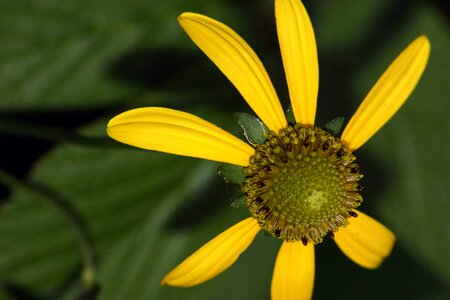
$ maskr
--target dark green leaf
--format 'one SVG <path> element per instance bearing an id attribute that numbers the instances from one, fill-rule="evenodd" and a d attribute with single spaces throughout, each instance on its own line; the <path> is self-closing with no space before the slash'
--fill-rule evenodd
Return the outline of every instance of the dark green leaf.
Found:
<path id="1" fill-rule="evenodd" d="M 205 187 L 214 174 L 212 165 L 203 161 L 176 157 L 171 155 L 151 153 L 130 148 L 103 148 L 97 149 L 72 146 L 64 146 L 58 148 L 42 161 L 31 176 L 30 181 L 41 186 L 72 203 L 84 221 L 95 243 L 95 248 L 102 257 L 115 241 L 133 232 L 149 217 L 155 227 L 165 220 L 178 205 Z M 53 292 L 76 273 L 81 262 L 80 249 L 72 229 L 62 215 L 38 195 L 20 189 L 15 191 L 7 204 L 0 212 L 0 281 L 7 282 L 43 295 Z M 99 125 L 100 131 L 104 131 L 105 122 Z"/>
<path id="2" fill-rule="evenodd" d="M 252 115 L 245 113 L 235 113 L 234 116 L 238 123 L 242 127 L 245 136 L 249 143 L 254 144 L 260 144 L 264 143 L 264 142 L 267 137 L 267 133 L 265 125 L 259 119 Z"/>
<path id="3" fill-rule="evenodd" d="M 191 3 L 188 8 L 183 1 L 169 0 L 160 2 L 133 0 L 124 2 L 104 0 L 93 1 L 85 0 L 64 1 L 54 0 L 41 1 L 26 0 L 22 1 L 2 1 L 0 12 L 0 93 L 0 110 L 55 109 L 91 108 L 121 101 L 144 89 L 133 72 L 143 72 L 163 75 L 176 54 L 183 53 L 191 49 L 183 30 L 178 26 L 176 18 L 184 10 L 196 10 L 205 13 L 215 13 L 222 17 L 231 11 L 219 1 Z M 150 81 L 146 77 L 145 82 L 147 87 Z M 173 57 L 167 57 L 167 53 L 173 53 Z"/>
<path id="4" fill-rule="evenodd" d="M 231 205 L 232 207 L 237 208 L 241 208 L 246 207 L 245 200 L 245 195 L 243 194 L 241 195 L 235 199 L 233 201 Z"/>
<path id="5" fill-rule="evenodd" d="M 224 163 L 218 166 L 217 170 L 218 174 L 224 178 L 227 182 L 230 182 L 236 184 L 240 184 L 244 182 L 246 178 L 245 175 L 244 170 L 242 167 L 235 165 Z"/>
<path id="6" fill-rule="evenodd" d="M 292 105 L 290 104 L 286 112 L 286 118 L 288 123 L 291 124 L 295 124 L 296 122 L 294 114 L 292 109 Z"/>
<path id="7" fill-rule="evenodd" d="M 332 120 L 325 125 L 325 129 L 326 129 L 332 134 L 336 136 L 341 132 L 344 122 L 345 118 L 343 117 L 339 117 Z"/>
<path id="8" fill-rule="evenodd" d="M 169 271 L 208 241 L 229 227 L 246 217 L 246 212 L 228 208 L 226 214 L 212 215 L 206 222 L 202 222 L 199 227 L 188 229 L 184 228 L 177 230 L 166 228 L 159 229 L 151 224 L 150 220 L 131 236 L 118 242 L 112 251 L 114 255 L 108 257 L 102 270 L 102 275 L 104 287 L 99 299 L 164 299 L 170 300 L 183 299 L 189 300 L 208 299 L 226 300 L 231 298 L 236 299 L 264 299 L 269 292 L 271 275 L 278 242 L 261 236 L 242 254 L 237 263 L 216 278 L 201 285 L 187 289 L 168 286 L 160 286 L 160 281 Z M 248 285 L 260 287 L 256 289 L 249 289 Z M 224 290 L 232 290 L 225 294 Z M 245 277 L 245 283 L 241 282 Z"/>

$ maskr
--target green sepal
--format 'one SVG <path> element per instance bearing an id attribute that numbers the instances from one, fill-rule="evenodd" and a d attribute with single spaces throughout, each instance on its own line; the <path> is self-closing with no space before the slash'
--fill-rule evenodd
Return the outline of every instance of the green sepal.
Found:
<path id="1" fill-rule="evenodd" d="M 292 109 L 292 105 L 290 103 L 289 106 L 287 110 L 286 111 L 286 119 L 288 123 L 288 124 L 293 125 L 295 125 L 296 122 L 294 114 Z"/>
<path id="2" fill-rule="evenodd" d="M 220 165 L 219 165 L 217 169 L 217 173 L 224 178 L 226 182 L 236 184 L 240 184 L 244 183 L 246 179 L 244 169 L 241 167 L 236 165 L 224 163 Z"/>
<path id="3" fill-rule="evenodd" d="M 232 200 L 231 205 L 231 207 L 236 208 L 241 208 L 246 207 L 245 200 L 245 194 L 241 194 L 240 196 Z"/>
<path id="4" fill-rule="evenodd" d="M 227 185 L 227 192 L 230 199 L 230 206 L 234 208 L 241 208 L 246 207 L 245 199 L 245 195 L 242 190 L 240 186 L 234 184 Z"/>
<path id="5" fill-rule="evenodd" d="M 330 121 L 325 125 L 325 129 L 332 134 L 336 136 L 341 132 L 345 119 L 344 117 L 338 117 Z"/>
<path id="6" fill-rule="evenodd" d="M 245 136 L 249 143 L 254 144 L 263 144 L 267 137 L 268 130 L 264 123 L 256 117 L 252 115 L 245 113 L 240 112 L 233 114 L 239 124 L 242 128 Z"/>

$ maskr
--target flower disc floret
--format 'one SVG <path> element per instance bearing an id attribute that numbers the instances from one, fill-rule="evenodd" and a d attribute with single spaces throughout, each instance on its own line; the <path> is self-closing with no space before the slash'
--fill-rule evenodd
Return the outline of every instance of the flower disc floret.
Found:
<path id="1" fill-rule="evenodd" d="M 340 140 L 320 128 L 305 127 L 299 124 L 285 128 L 276 133 L 270 132 L 269 137 L 263 144 L 255 146 L 255 155 L 251 157 L 249 166 L 245 168 L 246 180 L 243 187 L 246 197 L 246 204 L 251 214 L 263 229 L 273 236 L 287 241 L 302 241 L 305 245 L 309 242 L 320 243 L 326 235 L 331 234 L 339 228 L 348 224 L 348 217 L 356 217 L 356 213 L 352 210 L 361 204 L 362 198 L 359 192 L 363 187 L 357 182 L 362 178 L 358 166 L 355 162 L 355 157 Z"/>

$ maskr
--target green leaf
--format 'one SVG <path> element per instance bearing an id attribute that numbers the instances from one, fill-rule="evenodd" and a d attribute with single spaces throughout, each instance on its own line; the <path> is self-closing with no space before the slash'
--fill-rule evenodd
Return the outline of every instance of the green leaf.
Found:
<path id="1" fill-rule="evenodd" d="M 236 299 L 262 299 L 269 293 L 270 281 L 274 258 L 278 245 L 277 241 L 260 236 L 241 256 L 236 264 L 214 279 L 201 285 L 187 289 L 168 286 L 160 286 L 160 282 L 166 273 L 212 238 L 244 218 L 245 216 L 237 210 L 227 209 L 228 213 L 215 215 L 195 228 L 172 230 L 165 228 L 158 230 L 149 223 L 141 227 L 141 231 L 136 233 L 132 238 L 120 241 L 113 250 L 115 255 L 108 258 L 102 270 L 104 287 L 98 299 L 165 299 L 169 300 L 184 299 L 190 300 L 203 299 L 214 299 L 227 300 L 231 296 Z M 248 285 L 260 286 L 258 289 L 248 289 Z M 223 292 L 232 288 L 232 294 Z M 246 278 L 246 283 L 242 285 L 242 278 Z"/>
<path id="2" fill-rule="evenodd" d="M 254 144 L 260 144 L 264 143 L 264 142 L 267 137 L 267 129 L 264 124 L 256 117 L 252 115 L 245 113 L 235 113 L 234 116 L 238 123 L 242 127 L 245 136 L 249 143 Z"/>
<path id="3" fill-rule="evenodd" d="M 217 173 L 225 179 L 225 181 L 230 182 L 235 184 L 239 184 L 243 183 L 246 179 L 244 169 L 241 167 L 236 165 L 224 163 L 220 165 L 219 165 L 217 169 Z"/>
<path id="4" fill-rule="evenodd" d="M 243 194 L 240 195 L 240 196 L 234 199 L 231 205 L 232 207 L 237 208 L 241 208 L 246 207 L 245 199 L 245 195 Z"/>
<path id="5" fill-rule="evenodd" d="M 135 68 L 148 72 L 164 75 L 170 65 L 161 63 L 163 53 L 173 53 L 172 61 L 176 55 L 192 49 L 182 29 L 178 25 L 176 18 L 183 10 L 201 11 L 206 14 L 211 13 L 221 16 L 229 14 L 230 10 L 219 1 L 191 3 L 188 7 L 182 1 L 170 0 L 160 2 L 133 0 L 127 2 L 103 0 L 94 1 L 84 0 L 65 1 L 53 0 L 41 1 L 25 0 L 23 1 L 2 1 L 0 13 L 0 79 L 0 110 L 60 109 L 89 108 L 101 107 L 114 102 L 119 103 L 143 90 L 143 86 L 131 74 Z M 150 84 L 146 78 L 145 85 Z"/>
<path id="6" fill-rule="evenodd" d="M 326 129 L 332 134 L 336 136 L 341 132 L 344 122 L 345 118 L 343 117 L 339 117 L 332 120 L 325 125 L 325 129 Z"/>
<path id="7" fill-rule="evenodd" d="M 292 109 L 292 105 L 290 103 L 289 106 L 286 112 L 286 118 L 288 123 L 291 124 L 295 124 L 296 122 L 294 114 Z"/>
<path id="8" fill-rule="evenodd" d="M 159 286 L 162 276 L 191 252 L 225 229 L 248 216 L 247 212 L 230 209 L 224 193 L 216 193 L 214 199 L 221 210 L 215 213 L 207 212 L 206 218 L 199 217 L 204 211 L 203 204 L 197 201 L 204 199 L 211 204 L 210 192 L 211 179 L 215 177 L 213 163 L 122 147 L 118 148 L 95 148 L 67 145 L 58 147 L 40 162 L 28 181 L 45 186 L 74 204 L 92 236 L 99 259 L 100 299 L 198 299 L 198 295 L 206 299 L 219 295 L 224 286 L 234 286 L 241 281 L 238 274 L 249 276 L 253 270 L 262 270 L 248 282 L 265 287 L 260 289 L 242 289 L 236 292 L 236 297 L 260 299 L 268 292 L 273 260 L 278 242 L 272 239 L 263 239 L 241 256 L 239 263 L 213 282 L 190 290 Z M 46 202 L 35 195 L 19 189 L 15 191 L 0 214 L 0 281 L 26 290 L 33 295 L 52 298 L 71 299 L 76 297 L 81 259 L 80 250 L 72 230 L 65 219 Z M 89 129 L 89 136 L 104 130 L 105 121 L 96 129 Z M 63 290 L 61 295 L 53 293 L 64 286 L 67 282 L 71 282 L 67 291 Z M 228 299 L 224 293 L 219 299 Z M 198 205 L 197 210 L 188 213 Z"/>
<path id="9" fill-rule="evenodd" d="M 183 158 L 165 154 L 158 154 L 127 148 L 87 148 L 76 146 L 61 146 L 47 156 L 32 173 L 29 181 L 39 185 L 72 203 L 84 221 L 94 241 L 94 245 L 99 257 L 103 256 L 116 240 L 134 232 L 149 217 L 156 226 L 169 216 L 179 204 L 196 195 L 197 191 L 202 190 L 214 175 L 213 166 L 203 161 Z M 41 295 L 49 295 L 60 287 L 76 273 L 81 262 L 80 249 L 72 229 L 65 218 L 49 204 L 38 196 L 25 190 L 17 189 L 0 212 L 0 282 L 8 282 Z M 105 123 L 101 122 L 98 131 L 104 131 Z"/>

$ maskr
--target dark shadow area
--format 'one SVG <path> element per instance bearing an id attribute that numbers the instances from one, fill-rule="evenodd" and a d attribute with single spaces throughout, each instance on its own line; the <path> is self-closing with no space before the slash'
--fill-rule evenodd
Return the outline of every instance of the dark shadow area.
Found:
<path id="1" fill-rule="evenodd" d="M 405 0 L 393 2 L 385 6 L 385 9 L 378 12 L 378 16 L 372 18 L 372 24 L 367 25 L 364 38 L 349 47 L 337 49 L 330 53 L 326 53 L 318 46 L 320 83 L 319 88 L 319 99 L 317 121 L 319 125 L 323 124 L 336 117 L 345 117 L 348 122 L 356 108 L 355 101 L 362 101 L 363 99 L 356 99 L 352 87 L 352 81 L 359 70 L 365 68 L 366 64 L 378 55 L 379 51 L 384 50 L 383 46 L 390 40 L 396 37 L 401 30 L 415 14 L 415 8 L 413 2 Z M 375 78 L 373 84 L 379 79 Z M 399 53 L 403 49 L 399 49 Z"/>
<path id="2" fill-rule="evenodd" d="M 107 73 L 113 78 L 124 83 L 139 85 L 143 87 L 148 87 L 157 86 L 161 88 L 167 85 L 168 81 L 175 77 L 179 76 L 184 70 L 195 66 L 195 60 L 184 51 L 180 51 L 175 49 L 170 48 L 168 49 L 136 49 L 117 59 L 111 66 Z"/>
<path id="3" fill-rule="evenodd" d="M 78 144 L 86 146 L 115 146 L 119 145 L 106 137 L 82 137 L 75 132 L 76 128 L 95 120 L 100 116 L 104 115 L 104 111 L 98 110 L 99 111 L 65 111 L 43 112 L 36 113 L 30 112 L 0 113 L 0 138 L 2 142 L 0 161 L 0 168 L 15 177 L 20 179 L 24 179 L 31 169 L 33 165 L 42 155 L 46 153 L 58 142 L 75 142 Z M 0 204 L 9 194 L 9 189 L 0 184 Z"/>
<path id="4" fill-rule="evenodd" d="M 54 142 L 28 137 L 22 137 L 14 135 L 2 134 L 0 138 L 2 142 L 0 161 L 0 168 L 5 171 L 20 179 L 23 179 L 29 171 L 33 163 L 36 161 L 51 148 Z M 8 198 L 10 194 L 10 189 L 0 183 L 0 204 Z"/>
<path id="5" fill-rule="evenodd" d="M 171 218 L 166 227 L 169 231 L 184 230 L 198 226 L 213 215 L 225 209 L 230 209 L 230 202 L 224 201 L 224 195 L 223 179 L 218 176 L 213 179 L 212 184 L 207 185 L 207 189 L 197 194 L 191 196 L 179 206 L 177 210 Z"/>
<path id="6" fill-rule="evenodd" d="M 363 197 L 363 202 L 361 206 L 362 211 L 369 211 L 376 206 L 377 201 L 376 200 L 380 198 L 390 186 L 396 183 L 396 182 L 392 176 L 392 173 L 388 172 L 389 168 L 384 162 L 382 158 L 375 155 L 371 155 L 367 154 L 367 151 L 361 151 L 357 153 L 357 163 L 359 164 L 361 172 L 364 176 L 361 181 L 364 189 L 361 193 Z"/>
<path id="7" fill-rule="evenodd" d="M 316 248 L 316 285 L 314 291 L 314 299 L 331 299 L 335 298 L 344 299 L 366 299 L 370 300 L 383 299 L 389 300 L 400 299 L 429 299 L 433 296 L 448 293 L 443 285 L 430 272 L 419 265 L 416 261 L 412 260 L 402 248 L 397 244 L 394 248 L 393 253 L 386 260 L 379 269 L 373 270 L 368 270 L 358 266 L 346 257 L 334 243 L 331 239 L 326 241 L 321 245 Z"/>
<path id="8" fill-rule="evenodd" d="M 443 12 L 448 22 L 449 20 L 450 22 L 450 2 L 446 0 L 432 0 L 434 1 L 430 1 L 436 6 L 436 8 Z M 424 1 L 426 0 L 421 0 Z"/>

